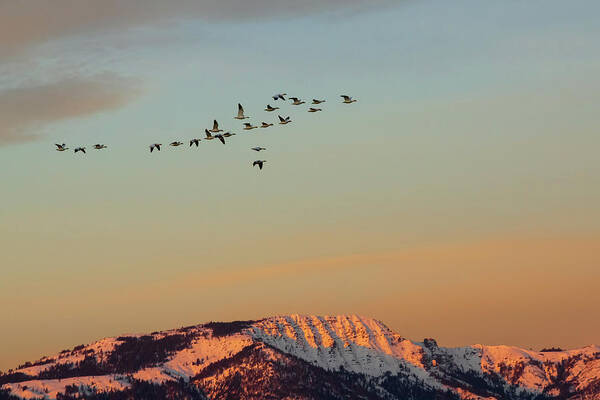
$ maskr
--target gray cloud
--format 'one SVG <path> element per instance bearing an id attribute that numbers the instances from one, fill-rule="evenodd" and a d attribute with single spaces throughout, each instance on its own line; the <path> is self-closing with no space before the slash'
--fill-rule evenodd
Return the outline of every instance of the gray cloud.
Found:
<path id="1" fill-rule="evenodd" d="M 78 77 L 89 73 L 84 66 L 68 61 L 57 70 L 46 64 L 40 67 L 38 58 L 41 52 L 35 50 L 37 46 L 58 39 L 167 22 L 178 19 L 198 19 L 215 22 L 285 18 L 332 10 L 355 11 L 391 3 L 395 0 L 154 0 L 30 0 L 0 1 L 0 94 L 0 146 L 37 139 L 45 124 L 119 108 L 140 94 L 140 82 L 121 78 L 114 74 L 86 78 Z M 30 80 L 36 76 L 51 83 L 31 85 Z M 11 85 L 11 89 L 1 89 L 4 84 Z M 55 60 L 62 62 L 66 59 L 62 57 Z"/>
<path id="2" fill-rule="evenodd" d="M 140 94 L 141 89 L 138 81 L 117 76 L 113 74 L 105 74 L 89 78 L 71 78 L 48 84 L 15 88 L 0 91 L 0 146 L 8 144 L 28 141 L 38 138 L 44 125 L 71 118 L 81 117 L 122 107 Z"/>
<path id="3" fill-rule="evenodd" d="M 160 0 L 22 0 L 0 2 L 0 57 L 17 54 L 31 47 L 60 37 L 117 28 L 124 28 L 176 18 L 198 18 L 221 21 L 226 20 L 251 19 L 301 15 L 328 10 L 343 9 L 359 5 L 370 7 L 392 2 L 389 0 L 172 0 L 168 1 Z"/>

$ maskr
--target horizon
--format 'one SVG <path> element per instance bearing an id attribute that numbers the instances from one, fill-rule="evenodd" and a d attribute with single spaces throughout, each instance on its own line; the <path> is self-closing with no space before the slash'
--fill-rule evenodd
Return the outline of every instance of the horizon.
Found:
<path id="1" fill-rule="evenodd" d="M 215 321 L 205 321 L 198 324 L 151 332 L 123 333 L 121 335 L 99 338 L 91 342 L 76 345 L 63 349 L 59 352 L 50 354 L 34 359 L 25 361 L 17 366 L 5 371 L 0 370 L 0 374 L 20 368 L 28 363 L 34 363 L 49 357 L 53 357 L 65 351 L 73 350 L 74 348 L 83 346 L 87 347 L 93 344 L 109 339 L 113 339 L 121 337 L 138 337 L 159 334 L 169 332 L 176 332 L 194 327 L 203 327 L 215 323 L 231 324 L 241 322 L 254 324 L 282 318 L 291 318 L 293 321 L 299 318 L 306 318 L 311 317 L 325 320 L 330 319 L 349 318 L 357 318 L 362 321 L 374 321 L 389 329 L 394 333 L 400 333 L 391 328 L 383 321 L 363 315 L 349 314 L 327 315 L 291 314 L 285 315 L 273 315 L 253 320 Z M 495 347 L 506 347 L 539 353 L 571 352 L 591 348 L 600 348 L 598 344 L 591 344 L 576 348 L 546 347 L 537 350 L 530 348 L 527 349 L 507 344 L 497 344 L 493 345 L 480 343 L 473 343 L 465 346 L 441 346 L 449 349 L 458 348 L 481 346 L 492 348 Z M 434 340 L 438 346 L 440 345 L 434 337 L 425 337 L 421 340 L 402 336 L 404 338 L 415 344 L 422 344 L 429 340 Z"/>
<path id="2" fill-rule="evenodd" d="M 505 345 L 537 350 L 551 346 L 571 349 L 600 344 L 600 320 L 594 317 L 600 298 L 596 283 L 600 278 L 600 170 L 598 122 L 600 51 L 599 3 L 589 0 L 500 1 L 384 0 L 321 1 L 261 0 L 206 2 L 175 0 L 166 7 L 160 0 L 88 1 L 59 0 L 51 6 L 34 2 L 0 4 L 0 168 L 4 171 L 0 212 L 2 327 L 0 334 L 0 372 L 83 343 L 131 332 L 149 332 L 213 321 L 251 320 L 269 315 L 366 315 L 415 342 L 431 336 L 442 346 Z M 237 133 L 223 143 L 203 137 L 216 118 L 221 129 Z M 308 102 L 298 107 L 271 97 L 281 92 Z M 274 127 L 244 131 L 241 122 L 262 123 L 275 122 Z M 292 118 L 290 125 L 278 125 L 277 112 Z M 239 102 L 250 120 L 235 120 Z M 345 105 L 339 95 L 351 95 L 357 102 Z M 69 151 L 56 151 L 55 143 L 67 143 Z M 152 143 L 163 143 L 161 151 L 148 151 Z M 202 138 L 198 147 L 187 146 L 191 138 Z M 281 108 L 273 113 L 262 111 L 267 104 Z M 318 106 L 309 104 L 313 98 L 327 100 Z M 308 107 L 323 108 L 322 112 L 306 113 Z M 254 160 L 268 160 L 260 170 Z M 87 154 L 72 151 L 86 145 Z M 94 151 L 95 142 L 108 148 Z"/>

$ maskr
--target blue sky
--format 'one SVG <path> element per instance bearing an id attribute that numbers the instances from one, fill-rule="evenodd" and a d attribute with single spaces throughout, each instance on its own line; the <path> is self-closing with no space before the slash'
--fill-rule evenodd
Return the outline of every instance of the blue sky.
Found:
<path id="1" fill-rule="evenodd" d="M 397 325 L 403 322 L 434 329 L 422 320 L 401 321 L 395 311 L 403 297 L 386 279 L 390 270 L 415 267 L 391 263 L 381 270 L 367 263 L 344 278 L 364 286 L 361 299 L 343 285 L 327 287 L 310 273 L 299 272 L 295 282 L 286 273 L 269 281 L 279 294 L 292 293 L 278 308 L 236 279 L 225 304 L 212 310 L 203 296 L 165 299 L 158 293 L 131 307 L 143 316 L 137 322 L 118 312 L 102 311 L 96 303 L 101 293 L 138 288 L 221 268 L 245 275 L 269 266 L 364 254 L 460 244 L 477 253 L 480 240 L 564 240 L 570 244 L 599 240 L 600 175 L 598 121 L 600 53 L 599 3 L 594 1 L 458 1 L 424 0 L 371 3 L 357 1 L 346 7 L 333 0 L 320 7 L 306 1 L 293 9 L 288 1 L 275 6 L 266 0 L 256 2 L 256 9 L 223 18 L 236 2 L 209 4 L 207 11 L 176 1 L 167 19 L 141 8 L 98 10 L 98 19 L 85 8 L 63 13 L 56 10 L 25 9 L 14 11 L 26 22 L 47 12 L 52 22 L 0 42 L 0 165 L 3 181 L 0 234 L 7 266 L 0 287 L 0 301 L 7 305 L 23 292 L 31 297 L 7 318 L 15 326 L 48 328 L 48 342 L 35 348 L 20 331 L 0 334 L 0 343 L 18 343 L 10 360 L 101 336 L 215 319 L 258 317 L 276 312 L 363 312 Z M 307 99 L 325 97 L 324 112 L 313 115 L 284 104 L 281 114 L 292 116 L 292 125 L 246 134 L 232 117 L 241 101 L 254 122 L 276 118 L 262 111 L 272 94 L 282 91 Z M 537 345 L 533 339 L 494 328 L 471 336 L 455 331 L 424 332 L 413 327 L 409 333 L 437 336 L 451 344 L 481 341 Z M 224 128 L 238 133 L 225 145 L 203 141 L 198 149 L 172 148 L 149 154 L 148 144 L 201 137 L 216 117 Z M 83 156 L 53 151 L 54 142 L 66 142 L 72 147 L 106 142 L 108 150 Z M 580 346 L 597 339 L 598 325 L 585 325 L 592 334 L 569 336 L 563 332 L 546 340 Z M 56 307 L 36 323 L 30 316 L 46 301 Z M 58 297 L 54 290 L 62 285 L 89 289 L 88 295 L 65 292 Z M 490 283 L 484 275 L 464 282 L 466 289 Z M 572 273 L 595 274 L 586 268 L 597 260 L 590 256 Z M 537 271 L 539 264 L 524 256 L 522 271 Z M 339 94 L 348 94 L 360 100 L 351 106 L 340 104 Z M 250 163 L 258 157 L 269 160 L 260 174 Z M 258 156 L 248 149 L 258 144 L 269 149 Z M 176 315 L 160 306 L 166 303 L 184 310 Z M 105 321 L 101 327 L 77 307 Z M 251 310 L 242 308 L 248 296 L 256 302 Z M 66 317 L 62 330 L 47 327 Z M 460 261 L 448 261 L 462 278 Z M 374 269 L 366 284 L 364 272 Z M 548 306 L 533 302 L 531 308 Z"/>

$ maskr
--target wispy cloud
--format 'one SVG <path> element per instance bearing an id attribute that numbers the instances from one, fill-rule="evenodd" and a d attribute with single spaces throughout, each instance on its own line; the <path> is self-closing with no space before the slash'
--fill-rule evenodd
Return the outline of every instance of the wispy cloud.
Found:
<path id="1" fill-rule="evenodd" d="M 198 19 L 206 21 L 231 21 L 291 17 L 330 10 L 348 10 L 358 6 L 370 7 L 389 2 L 389 0 L 197 0 L 174 0 L 167 2 L 160 0 L 25 0 L 21 1 L 0 1 L 0 64 L 3 74 L 0 84 L 0 145 L 28 141 L 39 137 L 41 129 L 48 123 L 119 108 L 139 94 L 139 82 L 121 78 L 115 74 L 86 78 L 90 71 L 84 71 L 78 60 L 69 59 L 58 71 L 48 67 L 48 61 L 38 47 L 52 41 L 114 30 L 126 30 L 130 28 L 186 19 Z M 44 77 L 44 83 L 32 85 L 29 81 Z M 12 88 L 1 89 L 3 82 L 8 82 Z M 43 65 L 41 71 L 35 65 Z"/>
<path id="2" fill-rule="evenodd" d="M 260 281 L 281 280 L 289 282 L 313 275 L 335 274 L 353 269 L 358 269 L 367 277 L 380 279 L 381 288 L 395 286 L 400 282 L 410 282 L 416 286 L 434 287 L 445 286 L 450 282 L 466 286 L 508 279 L 517 274 L 523 279 L 520 284 L 534 284 L 541 274 L 561 276 L 563 267 L 570 262 L 583 269 L 593 269 L 599 258 L 595 250 L 600 242 L 598 235 L 563 237 L 504 237 L 460 243 L 430 245 L 399 250 L 371 253 L 343 255 L 334 257 L 308 259 L 278 264 L 211 269 L 157 282 L 153 285 L 144 284 L 132 289 L 151 297 L 156 293 L 174 293 L 189 290 L 243 286 Z M 456 266 L 461 268 L 459 273 Z"/>
<path id="3" fill-rule="evenodd" d="M 43 127 L 47 124 L 71 118 L 82 117 L 100 112 L 119 108 L 128 103 L 139 95 L 141 91 L 140 84 L 138 80 L 121 77 L 114 74 L 105 73 L 91 78 L 70 78 L 51 83 L 14 88 L 0 91 L 0 146 L 8 144 L 28 141 L 38 138 Z"/>
<path id="4" fill-rule="evenodd" d="M 345 9 L 361 5 L 371 7 L 390 2 L 386 0 L 205 0 L 174 0 L 167 2 L 159 0 L 26 0 L 24 1 L 6 1 L 0 3 L 0 57 L 17 54 L 34 46 L 50 40 L 66 36 L 118 28 L 127 28 L 177 18 L 196 18 L 214 21 L 266 18 L 302 15 L 328 10 Z"/>

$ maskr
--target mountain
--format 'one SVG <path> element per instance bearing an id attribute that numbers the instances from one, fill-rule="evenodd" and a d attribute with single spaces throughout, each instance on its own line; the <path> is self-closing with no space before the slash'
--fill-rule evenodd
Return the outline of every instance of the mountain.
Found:
<path id="1" fill-rule="evenodd" d="M 16 368 L 0 375 L 0 399 L 120 399 L 355 399 L 430 399 L 434 400 L 517 399 L 543 400 L 554 399 L 600 399 L 600 347 L 593 346 L 567 351 L 556 349 L 538 352 L 507 346 L 489 346 L 479 345 L 451 348 L 439 347 L 434 339 L 413 342 L 392 331 L 380 321 L 356 316 L 311 316 L 291 315 L 273 317 L 255 321 L 215 322 L 145 335 L 130 335 L 104 339 L 88 345 L 82 345 Z"/>

